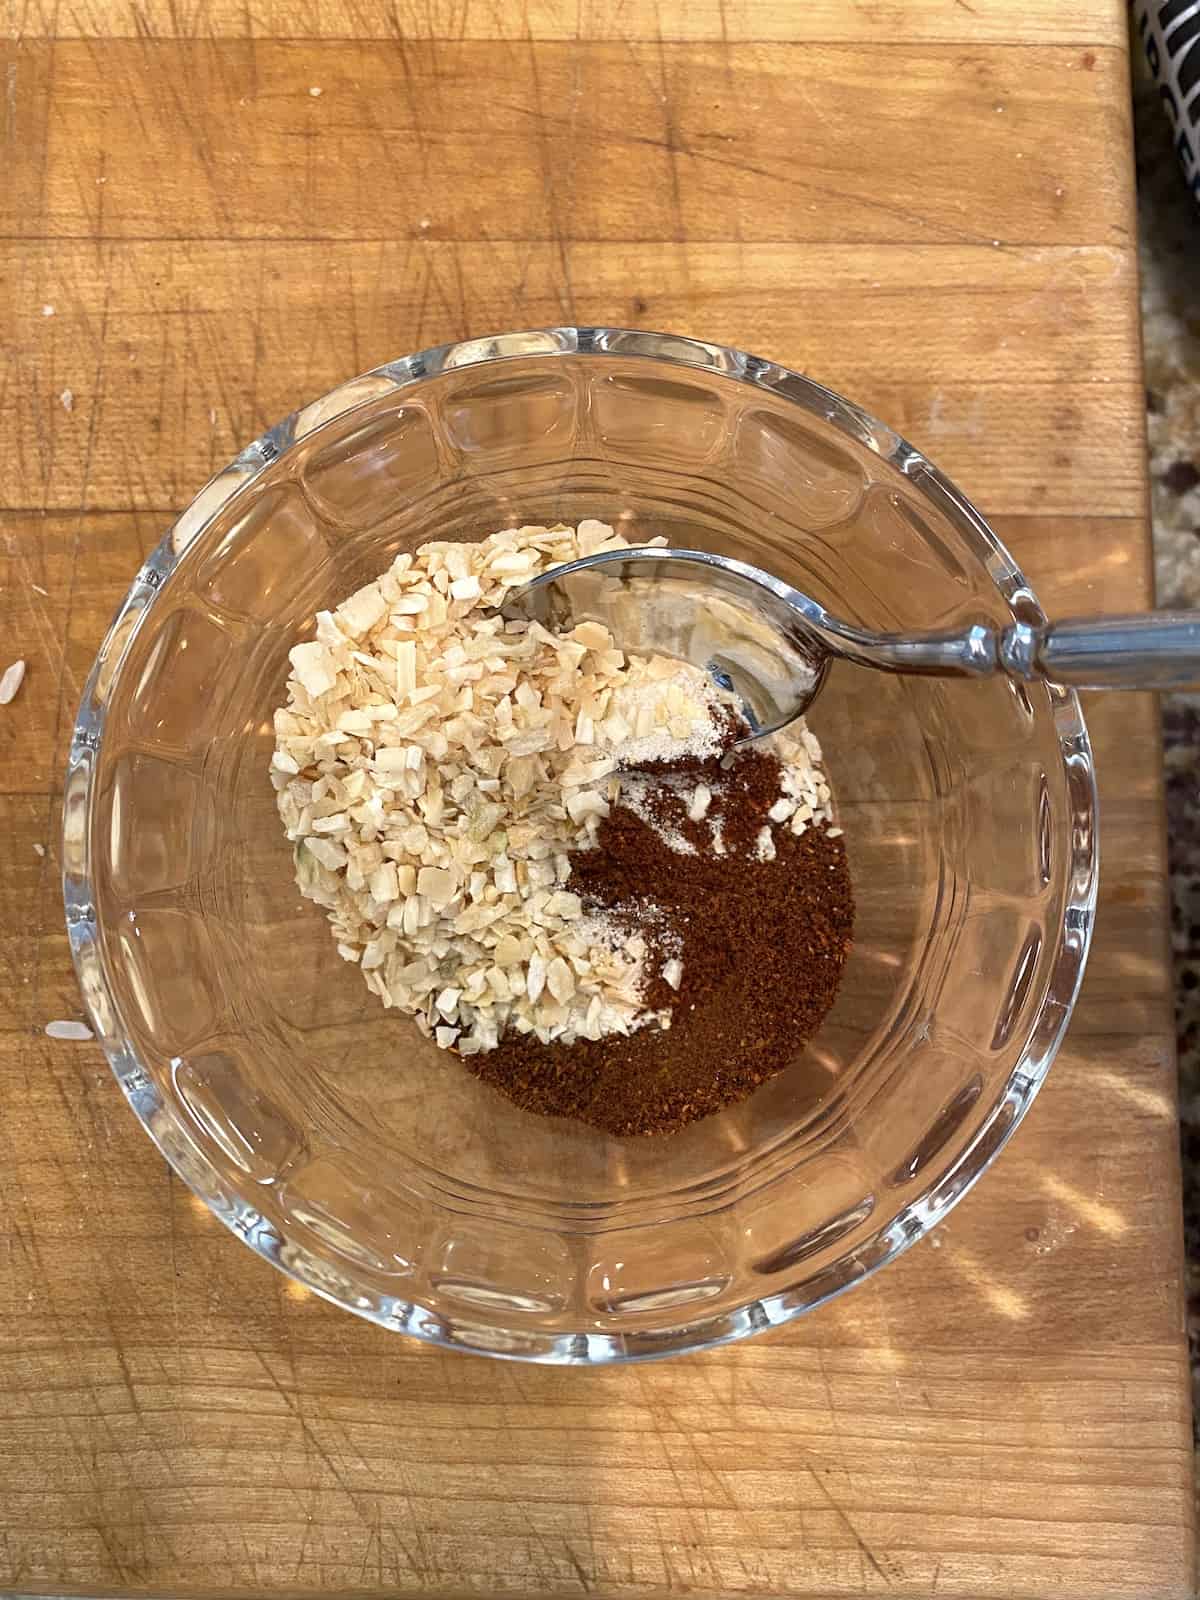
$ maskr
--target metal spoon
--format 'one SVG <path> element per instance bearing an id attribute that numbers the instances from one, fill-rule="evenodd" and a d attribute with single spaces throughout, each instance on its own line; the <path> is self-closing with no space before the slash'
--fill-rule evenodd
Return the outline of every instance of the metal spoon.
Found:
<path id="1" fill-rule="evenodd" d="M 1043 625 L 975 623 L 960 629 L 900 635 L 870 632 L 834 617 L 817 602 L 766 572 L 727 557 L 694 550 L 638 548 L 598 553 L 555 568 L 506 597 L 500 614 L 562 630 L 587 619 L 605 622 L 623 650 L 670 654 L 701 668 L 740 697 L 753 739 L 774 731 L 803 713 L 820 691 L 833 658 L 839 657 L 886 672 L 954 677 L 982 677 L 1000 673 L 1023 681 L 1043 680 L 1090 689 L 1175 689 L 1200 684 L 1200 611 L 1078 618 Z"/>

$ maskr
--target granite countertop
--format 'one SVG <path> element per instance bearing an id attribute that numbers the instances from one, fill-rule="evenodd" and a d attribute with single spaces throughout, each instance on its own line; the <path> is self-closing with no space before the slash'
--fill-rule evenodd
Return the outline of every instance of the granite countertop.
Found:
<path id="1" fill-rule="evenodd" d="M 1156 90 L 1135 59 L 1134 90 L 1147 411 L 1157 596 L 1160 607 L 1200 608 L 1200 214 L 1184 188 Z M 1200 1418 L 1200 692 L 1163 697 L 1176 1024 L 1179 1064 L 1189 1333 L 1195 1413 Z"/>

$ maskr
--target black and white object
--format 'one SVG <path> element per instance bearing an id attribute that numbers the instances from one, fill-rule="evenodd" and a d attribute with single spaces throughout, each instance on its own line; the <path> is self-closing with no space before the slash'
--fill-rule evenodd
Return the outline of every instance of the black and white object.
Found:
<path id="1" fill-rule="evenodd" d="M 1200 205 L 1200 0 L 1136 0 L 1133 9 L 1133 28 L 1143 47 L 1172 130 L 1175 149 L 1192 196 Z"/>

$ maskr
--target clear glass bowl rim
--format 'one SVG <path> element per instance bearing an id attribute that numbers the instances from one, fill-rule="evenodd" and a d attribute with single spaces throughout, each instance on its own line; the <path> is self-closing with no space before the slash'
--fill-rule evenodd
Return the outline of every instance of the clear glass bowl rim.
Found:
<path id="1" fill-rule="evenodd" d="M 288 1266 L 288 1232 L 230 1188 L 141 1062 L 129 1038 L 104 1021 L 117 1015 L 114 998 L 104 980 L 93 891 L 91 823 L 108 698 L 134 635 L 156 605 L 157 592 L 197 536 L 269 467 L 323 424 L 444 373 L 539 356 L 637 357 L 686 370 L 701 368 L 790 401 L 886 460 L 937 506 L 988 570 L 998 594 L 1022 620 L 1036 624 L 1045 617 L 1025 577 L 979 511 L 926 457 L 862 408 L 789 368 L 735 349 L 679 335 L 609 327 L 562 326 L 488 336 L 437 346 L 383 365 L 339 386 L 266 431 L 202 488 L 142 566 L 106 634 L 81 695 L 66 768 L 63 816 L 63 892 L 69 942 L 86 1009 L 115 1076 L 143 1128 L 180 1179 L 251 1249 L 310 1291 L 373 1323 L 438 1346 L 542 1364 L 591 1365 L 654 1359 L 718 1346 L 791 1321 L 872 1275 L 932 1230 L 977 1182 L 1007 1143 L 1037 1094 L 1065 1034 L 1084 973 L 1094 920 L 1098 871 L 1096 780 L 1090 744 L 1076 693 L 1050 687 L 1060 757 L 1070 769 L 1070 871 L 1051 984 L 1024 1051 L 971 1144 L 905 1210 L 819 1275 L 706 1318 L 691 1318 L 667 1329 L 598 1333 L 585 1327 L 558 1332 L 515 1330 L 474 1315 L 466 1319 L 370 1289 L 354 1294 L 323 1287 Z M 339 1255 L 331 1267 L 348 1283 L 354 1266 Z M 190 1171 L 180 1169 L 179 1142 L 187 1148 Z M 307 1237 L 302 1250 L 318 1254 Z"/>

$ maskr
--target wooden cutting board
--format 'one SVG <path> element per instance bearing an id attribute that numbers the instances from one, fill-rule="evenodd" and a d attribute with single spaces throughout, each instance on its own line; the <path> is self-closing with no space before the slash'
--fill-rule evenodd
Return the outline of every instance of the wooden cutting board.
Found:
<path id="1" fill-rule="evenodd" d="M 125 1107 L 96 1046 L 51 1043 L 44 1022 L 80 1014 L 62 929 L 57 872 L 60 770 L 83 673 L 133 570 L 201 481 L 263 427 L 346 376 L 416 347 L 470 334 L 572 319 L 682 330 L 770 354 L 853 396 L 927 449 L 989 513 L 1053 612 L 1144 607 L 1151 602 L 1124 12 L 1117 0 L 74 0 L 0 0 L 0 661 L 27 659 L 25 687 L 0 718 L 0 1588 L 111 1591 L 785 1595 L 1180 1596 L 1192 1593 L 1191 1478 L 1159 748 L 1155 704 L 1127 697 L 1090 706 L 1103 798 L 1104 886 L 1091 971 L 1068 1042 L 1037 1105 L 995 1170 L 933 1238 L 858 1291 L 771 1338 L 647 1369 L 551 1372 L 434 1353 L 333 1311 L 254 1259 L 169 1174 Z"/>

